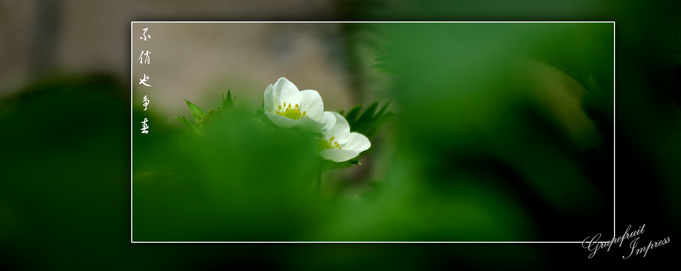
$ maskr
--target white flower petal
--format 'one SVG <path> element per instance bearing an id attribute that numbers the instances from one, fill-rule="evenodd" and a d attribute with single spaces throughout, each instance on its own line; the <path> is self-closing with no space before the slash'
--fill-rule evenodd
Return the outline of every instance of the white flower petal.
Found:
<path id="1" fill-rule="evenodd" d="M 320 95 L 317 91 L 313 90 L 304 90 L 299 92 L 301 97 L 300 109 L 301 113 L 306 110 L 306 115 L 313 120 L 318 121 L 322 117 L 323 113 L 323 103 L 322 99 Z"/>
<path id="2" fill-rule="evenodd" d="M 303 117 L 297 120 L 297 125 L 300 125 L 304 129 L 310 132 L 319 132 L 322 128 L 325 125 L 322 123 L 318 123 L 320 122 L 315 121 L 308 117 Z"/>
<path id="3" fill-rule="evenodd" d="M 278 103 L 274 105 L 277 107 L 285 102 L 287 105 L 292 104 L 291 107 L 292 107 L 296 104 L 300 104 L 301 100 L 301 97 L 297 87 L 291 82 L 287 78 L 282 77 L 273 85 L 273 92 L 275 93 L 275 97 L 278 97 Z"/>
<path id="4" fill-rule="evenodd" d="M 329 138 L 334 137 L 334 142 L 338 142 L 341 146 L 347 142 L 350 132 L 350 128 L 348 123 L 346 119 L 341 115 L 336 112 L 329 112 L 335 117 L 336 121 L 333 127 L 324 133 L 326 139 L 331 139 Z"/>
<path id="5" fill-rule="evenodd" d="M 336 118 L 331 112 L 327 111 L 325 111 L 319 121 L 320 124 L 321 122 L 324 126 L 321 129 L 323 134 L 334 126 L 336 122 Z"/>
<path id="6" fill-rule="evenodd" d="M 287 128 L 293 127 L 294 126 L 298 124 L 299 123 L 295 120 L 269 112 L 265 112 L 265 115 L 276 125 L 280 127 Z"/>
<path id="7" fill-rule="evenodd" d="M 343 162 L 351 159 L 357 156 L 358 156 L 359 152 L 350 150 L 344 150 L 329 149 L 321 151 L 320 155 L 324 158 L 335 162 Z"/>
<path id="8" fill-rule="evenodd" d="M 346 144 L 342 146 L 343 151 L 344 150 L 351 150 L 356 151 L 360 153 L 370 148 L 371 144 L 368 138 L 365 136 L 361 134 L 355 132 L 351 132 L 348 138 L 348 140 Z"/>
<path id="9" fill-rule="evenodd" d="M 275 99 L 274 95 L 273 86 L 271 83 L 266 89 L 264 93 L 264 111 L 269 112 L 276 112 L 276 106 L 278 102 L 278 99 Z"/>

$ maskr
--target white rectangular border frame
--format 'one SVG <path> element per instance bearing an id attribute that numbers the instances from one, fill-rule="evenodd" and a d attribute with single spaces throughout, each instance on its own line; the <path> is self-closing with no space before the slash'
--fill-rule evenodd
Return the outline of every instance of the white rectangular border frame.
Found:
<path id="1" fill-rule="evenodd" d="M 130 242 L 133 243 L 452 243 L 473 244 L 477 243 L 494 244 L 510 244 L 515 243 L 519 244 L 546 243 L 562 243 L 581 244 L 585 241 L 133 241 L 133 134 L 134 130 L 133 113 L 133 88 L 134 84 L 133 73 L 134 60 L 133 43 L 134 23 L 144 23 L 197 24 L 256 24 L 271 23 L 294 24 L 337 24 L 360 23 L 395 23 L 400 24 L 405 23 L 428 24 L 467 23 L 487 23 L 491 24 L 510 23 L 517 24 L 526 23 L 530 24 L 541 23 L 594 23 L 613 24 L 613 237 L 616 237 L 616 173 L 615 169 L 616 157 L 616 133 L 615 129 L 616 117 L 616 36 L 616 28 L 615 21 L 131 21 L 130 52 L 131 62 L 131 91 L 130 95 L 131 101 L 130 107 L 131 135 L 131 152 L 130 156 L 131 160 L 130 183 Z M 599 241 L 602 244 L 610 241 Z"/>

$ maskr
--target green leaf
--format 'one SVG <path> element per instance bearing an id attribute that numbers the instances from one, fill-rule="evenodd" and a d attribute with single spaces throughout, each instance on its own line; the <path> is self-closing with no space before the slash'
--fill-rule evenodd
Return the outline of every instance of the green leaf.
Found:
<path id="1" fill-rule="evenodd" d="M 233 108 L 235 99 L 236 99 L 236 95 L 233 99 L 231 96 L 231 90 L 228 90 L 227 97 L 224 96 L 224 94 L 223 92 L 223 97 L 220 109 L 221 112 L 225 112 Z"/>
<path id="2" fill-rule="evenodd" d="M 196 121 L 199 124 L 203 122 L 204 115 L 205 115 L 203 111 L 197 106 L 193 104 L 187 100 L 185 100 L 189 108 L 192 115 Z"/>
<path id="3" fill-rule="evenodd" d="M 225 97 L 223 92 L 222 95 L 222 100 L 221 104 L 218 108 L 219 111 L 222 112 L 226 111 L 227 109 L 225 105 Z"/>
<path id="4" fill-rule="evenodd" d="M 378 106 L 378 102 L 375 102 L 367 108 L 362 115 L 358 118 L 356 122 L 356 126 L 354 130 L 361 133 L 366 132 L 366 128 L 370 127 L 371 123 L 374 118 L 374 115 Z"/>
<path id="5" fill-rule="evenodd" d="M 396 114 L 392 112 L 387 112 L 375 120 L 375 124 L 374 122 L 371 127 L 370 126 L 366 132 L 365 130 L 365 136 L 370 137 L 374 135 L 378 130 L 381 126 L 390 121 L 396 116 Z"/>
<path id="6" fill-rule="evenodd" d="M 379 111 L 375 116 L 376 118 L 380 118 L 385 112 L 387 108 L 390 104 L 391 103 L 390 101 L 386 103 Z"/>
<path id="7" fill-rule="evenodd" d="M 376 70 L 380 72 L 391 74 L 397 73 L 401 70 L 399 70 L 388 65 L 384 63 L 379 63 L 374 65 L 373 65 L 369 68 Z"/>
<path id="8" fill-rule="evenodd" d="M 597 104 L 602 108 L 604 103 L 603 103 L 600 90 L 597 85 L 592 73 L 586 67 L 573 64 L 570 64 L 570 61 L 567 61 L 558 57 L 540 56 L 542 57 L 531 57 L 531 59 L 541 62 L 552 67 L 570 77 L 581 85 L 588 92 L 593 95 Z"/>
<path id="9" fill-rule="evenodd" d="M 366 125 L 366 129 L 363 130 L 366 136 L 373 134 L 372 131 L 374 131 L 384 122 L 385 118 L 384 117 L 384 113 L 386 112 L 388 105 L 389 107 L 390 102 L 387 102 L 379 111 L 379 112 L 374 115 L 369 124 Z"/>
<path id="10" fill-rule="evenodd" d="M 350 110 L 345 117 L 349 124 L 352 132 L 358 132 L 370 138 L 382 125 L 391 120 L 392 120 L 395 114 L 387 110 L 391 102 L 385 103 L 377 113 L 376 111 L 379 104 L 378 102 L 373 102 L 364 112 L 360 113 L 363 106 L 356 106 Z"/>
<path id="11" fill-rule="evenodd" d="M 345 117 L 351 127 L 353 127 L 355 123 L 360 111 L 362 107 L 362 105 L 360 105 L 353 108 L 349 111 Z"/>
<path id="12" fill-rule="evenodd" d="M 360 160 L 355 159 L 351 159 L 351 160 L 346 161 L 351 164 L 362 165 L 359 161 Z"/>
<path id="13" fill-rule="evenodd" d="M 385 64 L 381 63 L 379 63 L 377 64 L 373 65 L 369 68 L 382 72 L 387 72 L 387 68 Z"/>
<path id="14" fill-rule="evenodd" d="M 386 55 L 387 56 L 382 56 L 376 59 L 375 62 L 385 62 L 391 59 L 391 57 Z"/>
<path id="15" fill-rule="evenodd" d="M 381 72 L 388 73 L 395 73 L 399 71 L 400 70 L 396 67 L 395 62 L 391 56 L 387 55 L 385 56 L 380 57 L 374 61 L 377 63 L 373 65 L 370 68 Z"/>
<path id="16" fill-rule="evenodd" d="M 177 119 L 186 126 L 190 128 L 191 131 L 194 131 L 196 124 L 191 122 L 184 117 L 178 117 L 176 116 Z"/>

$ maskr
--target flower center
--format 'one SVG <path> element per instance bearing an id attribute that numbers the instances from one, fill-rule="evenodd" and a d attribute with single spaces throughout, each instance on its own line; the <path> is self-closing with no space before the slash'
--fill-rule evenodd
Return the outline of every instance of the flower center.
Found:
<path id="1" fill-rule="evenodd" d="M 278 109 L 275 113 L 278 115 L 282 116 L 296 120 L 306 116 L 306 111 L 300 112 L 299 104 L 295 104 L 295 108 L 292 108 L 290 103 L 287 105 L 284 101 L 283 106 L 279 104 Z"/>
<path id="2" fill-rule="evenodd" d="M 336 149 L 340 150 L 342 149 L 339 145 L 337 141 L 334 141 L 335 137 L 331 137 L 329 140 L 321 139 L 320 137 L 319 142 L 319 146 L 320 150 L 332 149 Z"/>

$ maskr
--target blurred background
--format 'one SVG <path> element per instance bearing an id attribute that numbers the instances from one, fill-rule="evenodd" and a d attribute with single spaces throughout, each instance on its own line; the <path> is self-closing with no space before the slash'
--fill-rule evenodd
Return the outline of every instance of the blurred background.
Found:
<path id="1" fill-rule="evenodd" d="M 130 244 L 131 217 L 139 223 L 139 240 L 426 240 L 533 240 L 578 241 L 596 233 L 612 236 L 612 212 L 616 213 L 616 234 L 645 223 L 647 240 L 660 240 L 678 230 L 679 128 L 681 28 L 668 3 L 637 4 L 614 1 L 570 1 L 550 5 L 537 2 L 417 2 L 299 1 L 285 4 L 265 1 L 169 2 L 3 1 L 1 5 L 0 120 L 4 150 L 0 196 L 0 268 L 12 270 L 41 269 L 72 269 L 80 267 L 213 270 L 247 265 L 274 269 L 365 268 L 436 269 L 483 269 L 503 267 L 542 269 L 560 262 L 585 259 L 588 253 L 578 245 L 486 244 L 410 245 L 362 244 L 197 245 Z M 323 177 L 329 183 L 354 184 L 320 197 L 308 193 L 310 151 L 303 148 L 306 139 L 283 133 L 272 139 L 259 136 L 257 129 L 217 129 L 207 142 L 190 142 L 174 115 L 190 117 L 182 99 L 190 99 L 206 111 L 220 106 L 218 96 L 229 88 L 245 106 L 257 105 L 263 89 L 284 75 L 302 89 L 320 90 L 327 110 L 347 110 L 356 105 L 391 101 L 391 109 L 399 116 L 372 139 L 375 150 L 362 161 L 364 166 L 330 172 Z M 153 111 L 140 113 L 140 105 L 133 106 L 134 117 L 147 116 L 154 121 L 155 139 L 135 137 L 140 148 L 140 184 L 133 184 L 141 203 L 133 218 L 130 214 L 130 63 L 130 39 L 140 35 L 129 27 L 134 20 L 616 20 L 616 96 L 612 84 L 612 25 L 385 25 L 381 24 L 257 25 L 229 28 L 183 28 L 166 32 L 150 27 L 151 42 L 167 41 L 173 58 L 152 57 L 151 90 L 163 95 L 152 100 Z M 616 143 L 617 209 L 612 208 L 612 143 Z M 670 253 L 664 246 L 649 253 L 646 259 L 658 262 Z M 271 148 L 280 148 L 288 159 L 266 157 Z M 619 250 L 598 255 L 599 259 L 619 259 Z M 235 114 L 232 126 L 246 118 Z"/>
<path id="2" fill-rule="evenodd" d="M 344 59 L 347 55 L 343 36 L 344 26 L 336 24 L 283 24 L 165 23 L 135 23 L 133 29 L 133 50 L 138 58 L 141 51 L 151 51 L 152 64 L 141 64 L 136 60 L 133 71 L 133 78 L 142 78 L 145 74 L 151 77 L 147 83 L 152 87 L 141 85 L 137 79 L 134 85 L 136 91 L 134 100 L 142 99 L 145 94 L 154 100 L 154 109 L 164 116 L 164 121 L 176 123 L 175 116 L 188 115 L 184 98 L 202 108 L 215 108 L 221 102 L 217 99 L 228 89 L 233 89 L 234 95 L 239 96 L 239 103 L 252 107 L 261 106 L 264 88 L 275 83 L 278 78 L 285 77 L 302 89 L 316 89 L 325 100 L 325 109 L 339 111 L 362 101 L 353 95 L 347 63 Z M 143 29 L 148 29 L 145 34 L 153 36 L 146 40 L 138 39 L 145 33 Z M 379 90 L 363 91 L 357 93 L 375 93 Z"/>

